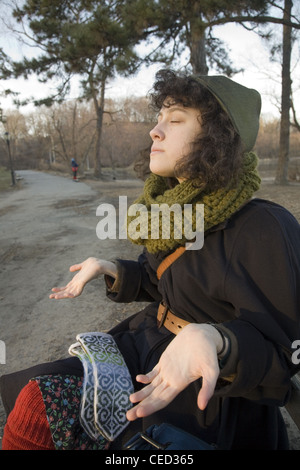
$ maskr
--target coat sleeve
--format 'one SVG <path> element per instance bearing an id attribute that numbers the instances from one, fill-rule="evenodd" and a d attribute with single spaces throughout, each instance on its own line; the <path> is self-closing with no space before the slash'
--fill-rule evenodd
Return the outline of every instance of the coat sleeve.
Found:
<path id="1" fill-rule="evenodd" d="M 149 302 L 161 300 L 161 295 L 157 288 L 158 281 L 156 277 L 156 272 L 150 267 L 145 251 L 139 257 L 137 261 L 125 260 L 118 259 L 115 261 L 117 268 L 117 277 L 116 281 L 112 283 L 110 276 L 105 276 L 106 286 L 106 294 L 112 301 L 128 303 L 134 301 L 142 301 Z"/>
<path id="2" fill-rule="evenodd" d="M 236 237 L 228 264 L 224 282 L 224 295 L 233 306 L 235 313 L 235 318 L 221 325 L 225 332 L 236 339 L 233 343 L 233 354 L 236 359 L 235 368 L 235 378 L 232 383 L 216 391 L 216 395 L 231 396 L 240 396 L 268 404 L 284 405 L 289 397 L 290 389 L 290 378 L 297 366 L 292 361 L 292 342 L 300 338 L 299 319 L 300 253 L 299 241 L 300 237 L 299 224 L 289 212 L 279 206 L 253 213 L 243 225 Z"/>

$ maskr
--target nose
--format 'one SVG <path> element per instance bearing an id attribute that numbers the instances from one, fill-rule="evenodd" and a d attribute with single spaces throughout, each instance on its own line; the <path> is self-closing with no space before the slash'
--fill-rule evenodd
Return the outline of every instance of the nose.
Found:
<path id="1" fill-rule="evenodd" d="M 160 124 L 159 123 L 149 132 L 150 136 L 153 141 L 158 140 L 163 140 L 164 138 L 164 134 L 162 129 L 161 128 Z"/>

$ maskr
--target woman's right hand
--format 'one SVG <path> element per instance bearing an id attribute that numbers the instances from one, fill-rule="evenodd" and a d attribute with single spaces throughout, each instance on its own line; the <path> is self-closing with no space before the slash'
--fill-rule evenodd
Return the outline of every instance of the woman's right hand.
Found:
<path id="1" fill-rule="evenodd" d="M 169 344 L 162 354 L 158 363 L 149 373 L 136 376 L 137 381 L 145 385 L 145 387 L 130 395 L 130 401 L 137 404 L 127 412 L 127 419 L 130 421 L 148 416 L 164 408 L 182 391 L 192 382 L 202 377 L 202 386 L 199 392 L 197 402 L 199 409 L 204 410 L 213 394 L 220 371 L 217 354 L 221 350 L 223 343 L 222 337 L 218 331 L 211 325 L 207 324 L 195 324 L 191 323 L 183 328 L 180 332 Z"/>
<path id="2" fill-rule="evenodd" d="M 102 274 L 107 274 L 112 277 L 116 278 L 117 274 L 117 269 L 114 263 L 104 260 L 91 257 L 81 263 L 70 266 L 70 272 L 78 272 L 73 278 L 66 286 L 62 287 L 56 287 L 52 288 L 52 294 L 48 297 L 51 299 L 58 299 L 73 298 L 79 296 L 82 292 L 86 284 L 90 281 L 96 278 Z"/>

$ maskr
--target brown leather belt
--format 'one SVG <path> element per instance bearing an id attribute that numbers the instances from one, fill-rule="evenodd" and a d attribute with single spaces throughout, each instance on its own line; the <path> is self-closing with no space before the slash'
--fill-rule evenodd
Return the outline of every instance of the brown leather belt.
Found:
<path id="1" fill-rule="evenodd" d="M 158 326 L 159 328 L 163 326 L 165 327 L 174 334 L 177 335 L 183 328 L 189 324 L 190 323 L 178 317 L 172 313 L 166 305 L 162 302 L 159 305 L 157 314 Z"/>

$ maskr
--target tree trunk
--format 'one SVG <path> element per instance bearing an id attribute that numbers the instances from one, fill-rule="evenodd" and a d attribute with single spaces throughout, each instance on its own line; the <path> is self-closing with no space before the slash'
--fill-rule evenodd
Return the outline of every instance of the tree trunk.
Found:
<path id="1" fill-rule="evenodd" d="M 190 21 L 189 41 L 190 55 L 190 60 L 194 74 L 199 75 L 208 75 L 208 69 L 206 59 L 206 48 L 205 25 L 201 26 L 202 15 L 201 8 L 201 1 L 196 1 L 193 5 L 193 20 Z"/>
<path id="2" fill-rule="evenodd" d="M 193 71 L 194 74 L 199 75 L 208 75 L 208 69 L 206 61 L 206 50 L 205 46 L 206 44 L 205 35 L 205 31 L 202 32 L 192 32 L 191 37 L 191 44 L 190 48 L 191 52 L 190 59 Z"/>
<path id="3" fill-rule="evenodd" d="M 101 83 L 100 102 L 98 103 L 96 90 L 93 87 L 92 92 L 94 104 L 97 119 L 96 124 L 96 143 L 94 159 L 94 176 L 99 179 L 102 175 L 101 154 L 101 147 L 102 129 L 103 121 L 104 107 L 105 85 L 105 79 L 103 79 Z"/>
<path id="4" fill-rule="evenodd" d="M 102 174 L 101 156 L 100 154 L 102 130 L 103 116 L 103 110 L 102 105 L 98 106 L 96 111 L 97 115 L 96 128 L 96 135 L 97 133 L 96 142 L 94 160 L 94 175 L 96 178 L 100 178 Z"/>
<path id="5" fill-rule="evenodd" d="M 278 162 L 275 181 L 278 184 L 287 184 L 288 180 L 289 145 L 290 133 L 290 118 L 291 96 L 291 80 L 290 73 L 291 51 L 292 46 L 291 35 L 291 27 L 283 24 L 283 42 L 282 65 L 282 83 L 281 106 L 280 138 L 279 149 Z M 285 0 L 284 13 L 284 19 L 287 21 L 291 21 L 292 0 Z"/>

